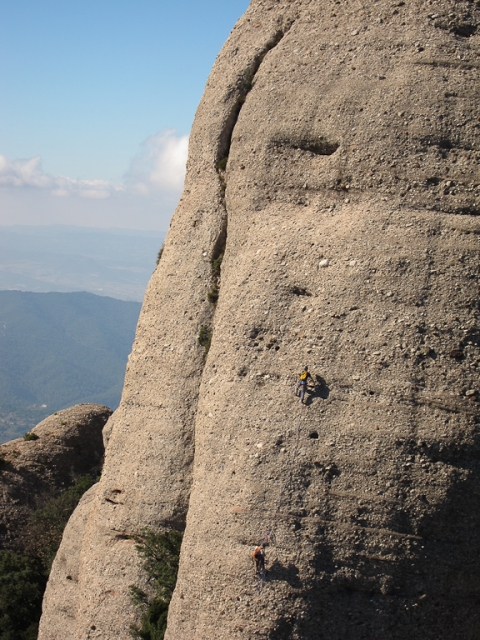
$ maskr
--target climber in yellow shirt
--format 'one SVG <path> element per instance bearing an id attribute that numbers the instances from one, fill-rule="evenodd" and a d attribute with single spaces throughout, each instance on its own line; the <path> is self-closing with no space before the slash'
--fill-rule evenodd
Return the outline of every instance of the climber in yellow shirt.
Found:
<path id="1" fill-rule="evenodd" d="M 301 374 L 299 374 L 299 378 L 296 384 L 295 391 L 295 395 L 300 397 L 301 402 L 303 403 L 305 393 L 307 385 L 309 379 L 314 383 L 313 377 L 311 375 L 308 370 L 308 366 L 306 364 Z"/>

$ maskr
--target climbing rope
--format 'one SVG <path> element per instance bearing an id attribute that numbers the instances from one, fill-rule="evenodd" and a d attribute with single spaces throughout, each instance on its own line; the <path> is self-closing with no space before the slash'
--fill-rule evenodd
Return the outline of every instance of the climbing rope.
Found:
<path id="1" fill-rule="evenodd" d="M 256 582 L 256 587 L 258 592 L 261 592 L 266 583 L 266 570 L 264 566 L 260 572 L 256 572 L 254 578 Z"/>
<path id="2" fill-rule="evenodd" d="M 300 406 L 297 419 L 296 433 L 294 447 L 290 461 L 288 478 L 283 485 L 278 499 L 276 504 L 276 508 L 270 525 L 265 531 L 261 544 L 269 545 L 275 543 L 275 532 L 276 522 L 281 510 L 286 492 L 291 487 L 296 458 L 297 458 L 300 436 L 300 426 L 302 405 L 300 402 Z M 264 567 L 261 572 L 255 574 L 255 579 L 257 582 L 257 590 L 261 591 L 266 583 L 266 571 Z"/>
<path id="3" fill-rule="evenodd" d="M 284 484 L 281 491 L 279 499 L 278 499 L 272 523 L 274 525 L 281 509 L 286 490 L 291 486 L 293 475 L 294 468 L 298 450 L 300 435 L 300 424 L 302 403 L 300 406 L 297 421 L 296 434 L 294 447 L 289 467 L 289 473 L 288 478 Z M 272 528 L 273 531 L 273 525 Z"/>

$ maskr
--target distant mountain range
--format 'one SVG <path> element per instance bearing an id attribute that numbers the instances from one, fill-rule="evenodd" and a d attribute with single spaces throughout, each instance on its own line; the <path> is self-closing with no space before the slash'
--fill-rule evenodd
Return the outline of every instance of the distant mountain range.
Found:
<path id="1" fill-rule="evenodd" d="M 158 252 L 163 242 L 164 233 L 156 231 L 142 231 L 123 229 L 103 229 L 57 225 L 37 226 L 18 226 L 0 227 L 0 289 L 40 292 L 56 291 L 60 292 L 83 291 L 109 296 L 123 300 L 142 300 L 149 279 L 155 267 Z"/>
<path id="2" fill-rule="evenodd" d="M 130 353 L 141 304 L 134 301 L 129 302 L 83 292 L 75 293 L 38 293 L 15 291 L 0 291 L 0 443 L 24 434 L 40 420 L 58 410 L 79 403 L 100 403 L 114 409 L 119 403 L 127 359 Z"/>

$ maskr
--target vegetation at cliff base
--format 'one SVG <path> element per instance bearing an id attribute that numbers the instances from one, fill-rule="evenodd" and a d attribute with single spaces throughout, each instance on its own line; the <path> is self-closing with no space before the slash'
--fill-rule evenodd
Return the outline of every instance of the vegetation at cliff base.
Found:
<path id="1" fill-rule="evenodd" d="M 144 560 L 142 566 L 148 578 L 148 582 L 151 587 L 148 594 L 136 586 L 130 586 L 133 603 L 142 609 L 140 626 L 131 626 L 131 637 L 143 640 L 163 640 L 166 629 L 169 604 L 176 584 L 180 551 L 182 539 L 182 533 L 173 530 L 163 533 L 159 533 L 149 530 L 137 537 L 137 551 Z"/>
<path id="2" fill-rule="evenodd" d="M 49 572 L 62 538 L 63 532 L 70 517 L 82 496 L 97 480 L 88 474 L 83 476 L 72 486 L 67 489 L 58 496 L 47 501 L 42 508 L 34 512 L 30 517 L 27 527 L 27 541 L 29 553 L 40 562 L 47 576 Z"/>
<path id="3" fill-rule="evenodd" d="M 95 479 L 87 474 L 58 496 L 47 501 L 42 508 L 32 514 L 25 528 L 24 534 L 20 542 L 23 548 L 23 555 L 12 551 L 0 550 L 0 640 L 36 640 L 37 636 L 43 596 L 53 560 L 60 544 L 65 526 L 84 492 L 94 484 Z"/>
<path id="4" fill-rule="evenodd" d="M 0 551 L 0 639 L 5 640 L 33 640 L 37 639 L 38 623 L 41 613 L 41 607 L 43 594 L 46 584 L 47 578 L 40 563 L 35 559 L 18 555 L 10 551 Z"/>

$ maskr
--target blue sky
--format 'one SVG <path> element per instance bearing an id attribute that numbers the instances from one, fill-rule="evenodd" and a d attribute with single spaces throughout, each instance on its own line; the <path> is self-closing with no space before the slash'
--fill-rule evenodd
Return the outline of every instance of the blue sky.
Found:
<path id="1" fill-rule="evenodd" d="M 188 133 L 209 72 L 217 54 L 236 21 L 248 7 L 248 0 L 178 0 L 174 3 L 161 0 L 85 0 L 74 2 L 54 0 L 6 0 L 0 7 L 0 225 L 60 223 L 103 227 L 107 226 L 165 229 L 179 195 Z"/>

